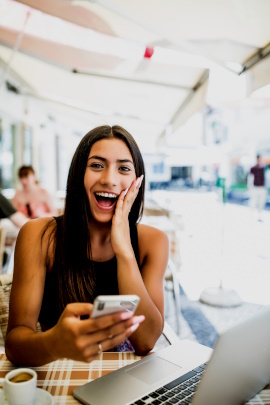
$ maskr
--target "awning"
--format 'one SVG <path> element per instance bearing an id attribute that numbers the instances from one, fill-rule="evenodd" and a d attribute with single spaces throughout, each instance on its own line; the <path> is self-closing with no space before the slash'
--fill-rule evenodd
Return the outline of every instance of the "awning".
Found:
<path id="1" fill-rule="evenodd" d="M 195 112 L 201 109 L 206 103 L 209 70 L 215 63 L 240 74 L 248 74 L 249 70 L 245 64 L 252 56 L 268 45 L 270 38 L 270 2 L 266 0 L 208 0 L 203 2 L 199 0 L 175 0 L 148 2 L 141 0 L 134 2 L 123 0 L 70 1 L 66 0 L 28 0 L 17 2 L 10 0 L 3 0 L 0 4 L 0 62 L 5 78 L 22 94 L 65 105 L 92 115 L 100 116 L 103 121 L 124 123 L 129 128 L 135 128 L 142 138 L 160 137 L 168 126 L 175 131 Z M 268 68 L 264 69 L 263 77 L 255 72 L 262 62 L 252 65 L 253 81 L 257 87 L 270 81 Z"/>

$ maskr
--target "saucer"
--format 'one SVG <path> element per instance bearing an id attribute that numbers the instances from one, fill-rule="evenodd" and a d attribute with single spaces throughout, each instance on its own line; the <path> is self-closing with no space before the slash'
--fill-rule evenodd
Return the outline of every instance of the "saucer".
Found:
<path id="1" fill-rule="evenodd" d="M 33 405 L 52 405 L 54 404 L 54 400 L 52 395 L 47 391 L 43 389 L 37 388 L 35 400 Z"/>
<path id="2" fill-rule="evenodd" d="M 36 391 L 36 396 L 33 405 L 54 405 L 54 400 L 52 395 L 47 391 L 43 389 L 37 388 Z M 1 390 L 0 395 L 0 405 L 8 405 L 8 401 L 4 398 L 3 390 Z"/>

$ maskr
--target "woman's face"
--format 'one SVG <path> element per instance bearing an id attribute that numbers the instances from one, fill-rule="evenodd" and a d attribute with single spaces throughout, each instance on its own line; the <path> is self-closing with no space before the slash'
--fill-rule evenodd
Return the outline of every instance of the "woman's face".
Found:
<path id="1" fill-rule="evenodd" d="M 34 174 L 30 172 L 29 171 L 28 175 L 20 178 L 20 181 L 24 190 L 27 191 L 31 190 L 36 184 L 36 178 Z"/>
<path id="2" fill-rule="evenodd" d="M 107 222 L 111 220 L 114 213 L 115 207 L 119 194 L 130 186 L 136 177 L 132 156 L 128 148 L 124 142 L 118 139 L 103 139 L 94 144 L 89 154 L 87 165 L 84 177 L 84 185 L 89 202 L 92 215 L 94 219 L 100 222 Z"/>

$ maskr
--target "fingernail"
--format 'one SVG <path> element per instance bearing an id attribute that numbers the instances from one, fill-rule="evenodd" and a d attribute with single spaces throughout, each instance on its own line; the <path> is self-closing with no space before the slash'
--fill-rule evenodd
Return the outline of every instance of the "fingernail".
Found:
<path id="1" fill-rule="evenodd" d="M 128 191 L 128 187 L 124 192 L 124 197 L 127 193 Z"/>
<path id="2" fill-rule="evenodd" d="M 130 327 L 130 331 L 133 333 L 139 326 L 139 324 L 137 323 L 135 324 L 134 325 Z"/>
<path id="3" fill-rule="evenodd" d="M 135 323 L 140 323 L 144 321 L 145 320 L 145 316 L 143 315 L 138 316 L 134 317 L 133 321 L 135 325 Z"/>
<path id="4" fill-rule="evenodd" d="M 140 188 L 144 175 L 141 175 L 136 181 L 136 187 L 138 187 L 139 186 Z"/>
<path id="5" fill-rule="evenodd" d="M 131 318 L 133 314 L 132 312 L 126 311 L 127 312 L 122 312 L 120 316 L 121 320 L 125 320 Z"/>

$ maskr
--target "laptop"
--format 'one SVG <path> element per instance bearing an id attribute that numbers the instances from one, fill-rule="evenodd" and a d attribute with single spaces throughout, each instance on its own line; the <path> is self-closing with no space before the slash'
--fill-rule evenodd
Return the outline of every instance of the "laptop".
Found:
<path id="1" fill-rule="evenodd" d="M 270 383 L 270 306 L 221 334 L 217 340 L 214 350 L 192 341 L 183 340 L 147 356 L 140 360 L 77 388 L 72 392 L 75 398 L 88 405 L 114 405 L 173 404 L 212 405 L 235 405 L 242 404 L 254 396 Z"/>

